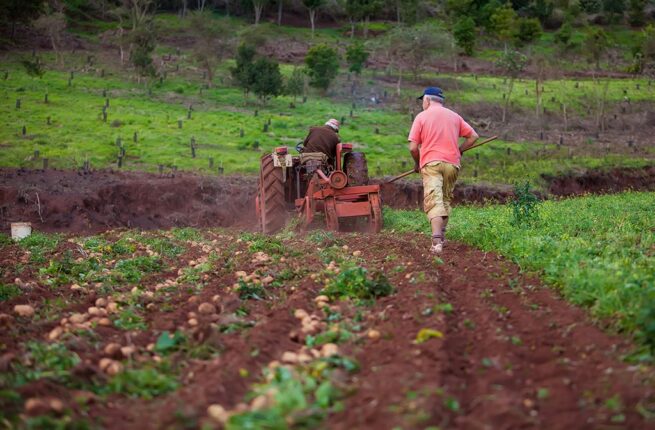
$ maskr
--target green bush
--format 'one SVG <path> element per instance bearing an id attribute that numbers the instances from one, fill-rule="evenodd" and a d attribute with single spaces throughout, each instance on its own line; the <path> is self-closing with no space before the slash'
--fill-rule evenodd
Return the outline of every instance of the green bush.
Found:
<path id="1" fill-rule="evenodd" d="M 539 218 L 538 208 L 539 200 L 530 190 L 530 182 L 526 182 L 523 184 L 517 184 L 514 191 L 515 197 L 511 202 L 512 212 L 511 224 L 515 226 L 524 226 L 534 224 Z"/>
<path id="2" fill-rule="evenodd" d="M 179 385 L 175 378 L 155 368 L 145 368 L 143 369 L 128 369 L 118 374 L 111 379 L 107 386 L 107 390 L 111 393 L 116 393 L 141 398 L 148 400 L 163 394 L 176 390 Z"/>
<path id="3" fill-rule="evenodd" d="M 364 268 L 356 265 L 355 267 L 347 268 L 340 272 L 329 284 L 322 292 L 332 298 L 373 299 L 391 294 L 393 292 L 393 288 L 382 272 L 376 272 L 372 275 Z"/>
<path id="4" fill-rule="evenodd" d="M 8 300 L 21 294 L 21 291 L 19 287 L 13 284 L 4 284 L 0 283 L 0 302 Z"/>
<path id="5" fill-rule="evenodd" d="M 310 85 L 315 87 L 324 91 L 328 88 L 333 79 L 337 76 L 339 69 L 339 58 L 337 52 L 332 48 L 326 45 L 317 45 L 309 49 L 305 59 L 305 63 L 307 67 L 307 72 L 310 78 Z"/>

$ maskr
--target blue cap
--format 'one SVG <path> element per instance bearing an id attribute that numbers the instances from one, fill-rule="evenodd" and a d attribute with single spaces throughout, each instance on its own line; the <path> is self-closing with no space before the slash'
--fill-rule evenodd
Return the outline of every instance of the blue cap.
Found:
<path id="1" fill-rule="evenodd" d="M 424 90 L 423 96 L 418 97 L 418 100 L 422 100 L 425 95 L 433 96 L 438 97 L 442 99 L 445 99 L 445 95 L 443 93 L 442 89 L 438 87 L 429 87 Z"/>

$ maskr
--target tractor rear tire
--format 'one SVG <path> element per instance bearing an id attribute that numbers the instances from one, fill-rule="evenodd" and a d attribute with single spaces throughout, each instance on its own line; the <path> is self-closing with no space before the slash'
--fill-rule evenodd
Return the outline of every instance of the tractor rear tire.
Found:
<path id="1" fill-rule="evenodd" d="M 369 185 L 369 178 L 366 157 L 364 153 L 358 152 L 345 154 L 344 169 L 348 177 L 348 185 L 352 186 Z"/>
<path id="2" fill-rule="evenodd" d="M 287 218 L 286 202 L 282 168 L 274 166 L 273 156 L 269 154 L 261 158 L 258 197 L 258 219 L 260 227 L 263 233 L 268 234 L 274 234 L 285 226 Z"/>

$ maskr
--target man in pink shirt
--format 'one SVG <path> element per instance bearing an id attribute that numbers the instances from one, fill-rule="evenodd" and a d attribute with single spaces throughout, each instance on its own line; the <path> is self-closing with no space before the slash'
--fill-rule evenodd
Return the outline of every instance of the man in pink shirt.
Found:
<path id="1" fill-rule="evenodd" d="M 445 232 L 451 210 L 451 203 L 453 196 L 453 192 L 460 166 L 461 153 L 474 145 L 479 136 L 468 123 L 463 120 L 461 116 L 443 106 L 445 97 L 441 89 L 436 87 L 428 87 L 419 99 L 422 99 L 423 111 L 415 117 L 408 139 L 410 152 L 415 162 L 415 171 L 421 173 L 424 187 L 424 209 L 430 221 L 432 230 L 432 244 L 430 251 L 436 254 L 443 252 Z M 467 138 L 459 147 L 459 137 Z"/>

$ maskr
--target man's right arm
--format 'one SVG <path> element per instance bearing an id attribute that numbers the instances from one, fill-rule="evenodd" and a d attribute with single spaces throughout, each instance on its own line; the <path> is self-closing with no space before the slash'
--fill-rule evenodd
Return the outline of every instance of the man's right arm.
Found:
<path id="1" fill-rule="evenodd" d="M 474 145 L 477 140 L 479 136 L 471 126 L 465 121 L 460 117 L 460 134 L 459 132 L 460 137 L 466 137 L 466 139 L 459 148 L 461 154 L 462 153 L 467 150 Z"/>
<path id="2" fill-rule="evenodd" d="M 460 153 L 462 153 L 472 147 L 479 138 L 479 135 L 473 130 L 460 147 L 459 146 Z"/>

